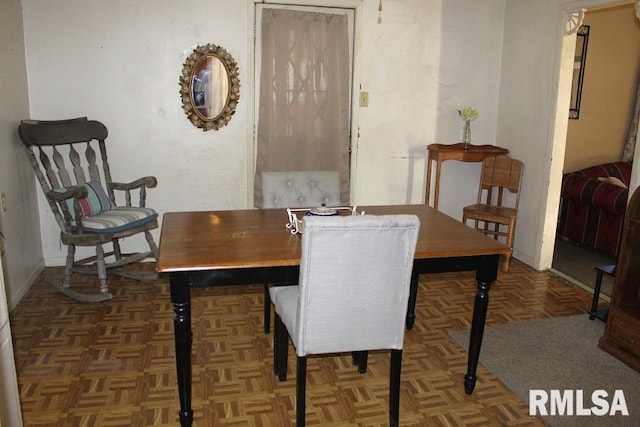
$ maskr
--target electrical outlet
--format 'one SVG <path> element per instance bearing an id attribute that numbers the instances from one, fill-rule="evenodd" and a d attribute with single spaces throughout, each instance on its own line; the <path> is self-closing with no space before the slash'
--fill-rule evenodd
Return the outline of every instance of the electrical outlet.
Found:
<path id="1" fill-rule="evenodd" d="M 369 100 L 369 96 L 368 92 L 360 92 L 360 94 L 359 103 L 361 107 L 368 107 Z"/>
<path id="2" fill-rule="evenodd" d="M 0 195 L 0 203 L 3 214 L 5 212 L 7 212 L 7 202 L 6 195 L 3 191 Z"/>

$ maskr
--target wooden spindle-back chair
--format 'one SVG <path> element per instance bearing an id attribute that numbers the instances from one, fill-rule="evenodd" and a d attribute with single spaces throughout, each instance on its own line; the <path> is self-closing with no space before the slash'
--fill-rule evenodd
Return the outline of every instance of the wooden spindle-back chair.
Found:
<path id="1" fill-rule="evenodd" d="M 488 157 L 484 159 L 476 204 L 464 207 L 462 222 L 466 224 L 468 220 L 473 220 L 475 229 L 487 235 L 493 236 L 497 241 L 499 237 L 504 237 L 506 245 L 513 250 L 513 246 L 523 170 L 523 163 L 506 155 L 501 155 L 494 157 Z M 506 255 L 503 264 L 503 271 L 508 272 L 511 253 Z M 512 197 L 506 197 L 505 190 L 512 194 Z"/>

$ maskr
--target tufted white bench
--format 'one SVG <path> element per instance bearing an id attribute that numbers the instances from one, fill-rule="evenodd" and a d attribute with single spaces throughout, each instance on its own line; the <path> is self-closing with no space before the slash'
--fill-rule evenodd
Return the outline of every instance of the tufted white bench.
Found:
<path id="1" fill-rule="evenodd" d="M 293 171 L 289 172 L 262 172 L 262 208 L 286 208 L 309 207 L 317 207 L 323 204 L 330 206 L 341 206 L 341 195 L 340 176 L 338 171 Z"/>

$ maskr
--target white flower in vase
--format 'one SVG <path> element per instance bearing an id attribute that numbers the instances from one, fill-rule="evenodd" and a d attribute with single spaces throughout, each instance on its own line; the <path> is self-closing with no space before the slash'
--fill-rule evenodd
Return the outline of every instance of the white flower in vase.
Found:
<path id="1" fill-rule="evenodd" d="M 476 120 L 479 116 L 479 112 L 473 107 L 469 106 L 458 110 L 460 117 L 464 120 L 463 133 L 463 141 L 465 150 L 469 148 L 471 141 L 471 121 Z"/>

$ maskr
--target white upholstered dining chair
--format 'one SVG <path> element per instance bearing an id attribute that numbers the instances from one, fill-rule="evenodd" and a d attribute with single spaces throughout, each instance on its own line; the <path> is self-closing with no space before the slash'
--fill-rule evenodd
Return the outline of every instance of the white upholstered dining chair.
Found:
<path id="1" fill-rule="evenodd" d="M 270 171 L 261 173 L 262 191 L 262 208 L 295 208 L 329 206 L 341 206 L 341 187 L 339 171 L 327 170 L 329 171 Z M 269 287 L 277 285 L 264 284 L 264 332 L 269 334 L 270 328 L 271 306 L 269 292 Z"/>
<path id="2" fill-rule="evenodd" d="M 305 426 L 306 356 L 332 353 L 353 352 L 361 373 L 366 369 L 367 351 L 391 349 L 389 413 L 390 425 L 397 427 L 399 416 L 400 380 L 405 323 L 414 255 L 420 223 L 415 215 L 362 216 L 304 217 L 299 282 L 297 286 L 273 287 L 270 291 L 276 314 L 274 330 L 274 370 L 281 381 L 286 380 L 288 337 L 292 339 L 297 354 L 296 413 L 296 426 Z"/>

